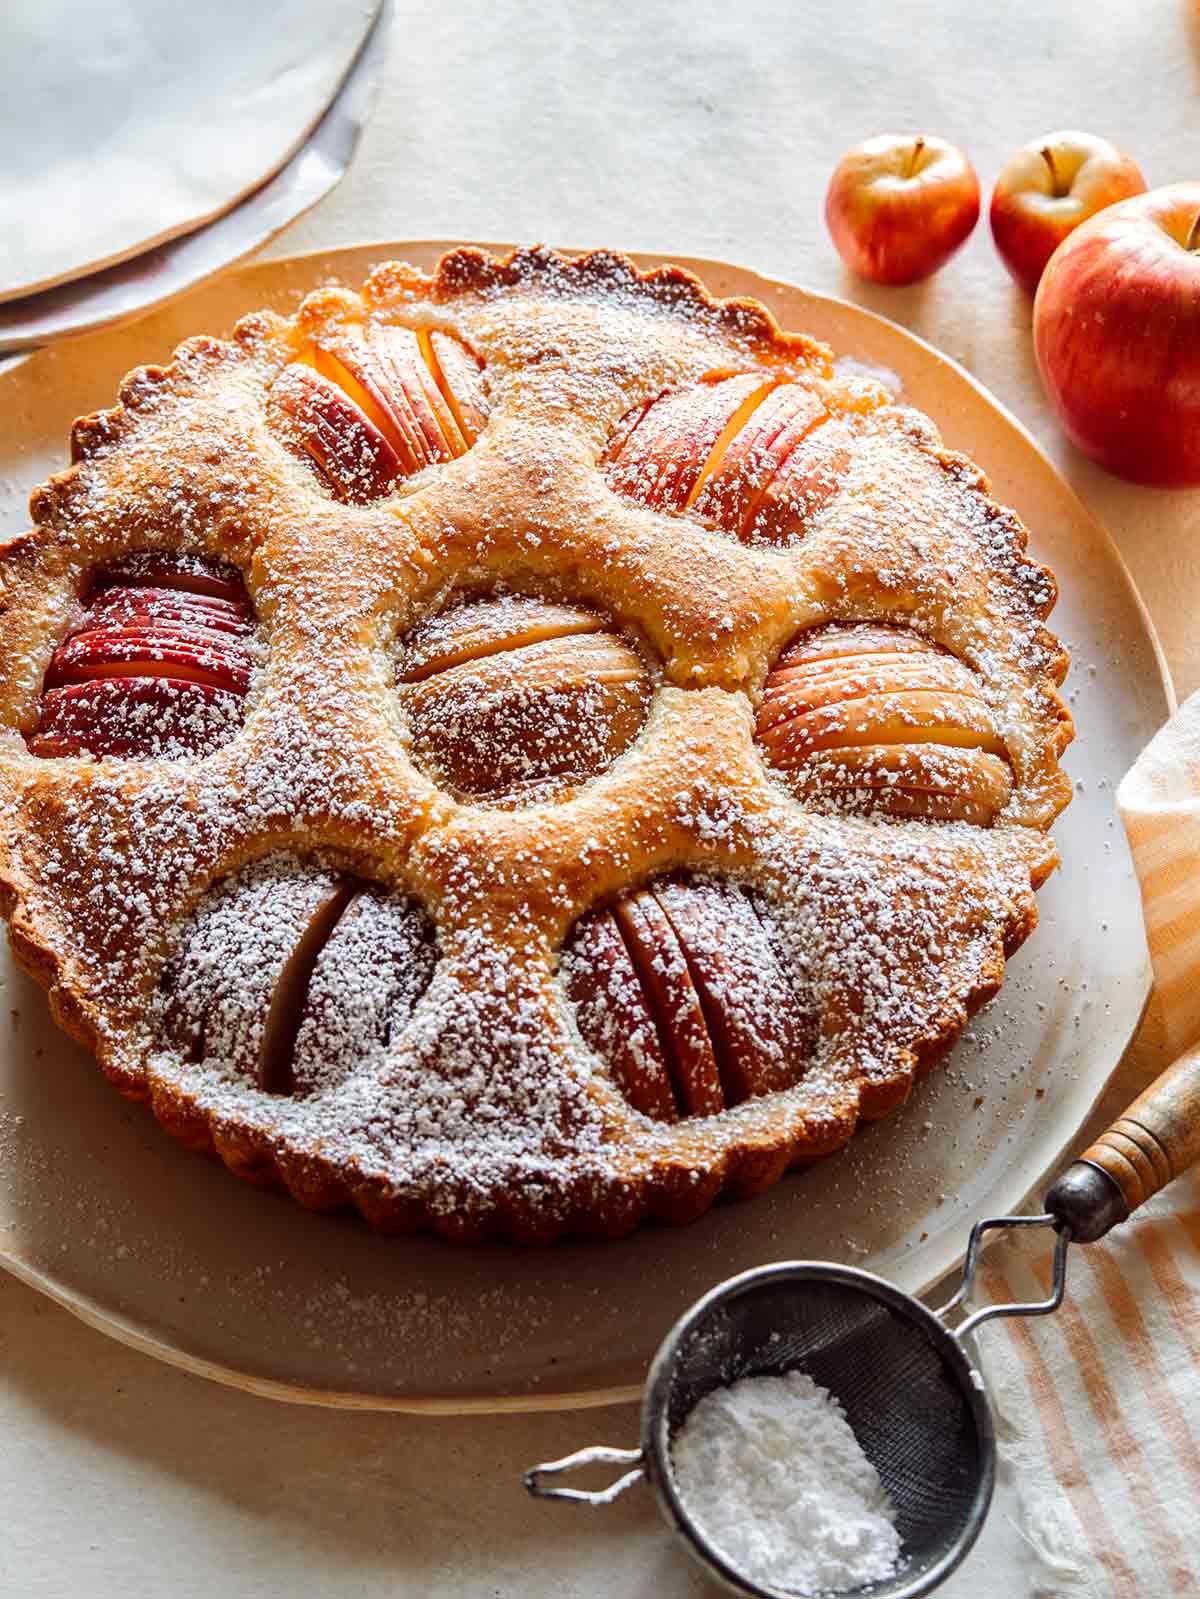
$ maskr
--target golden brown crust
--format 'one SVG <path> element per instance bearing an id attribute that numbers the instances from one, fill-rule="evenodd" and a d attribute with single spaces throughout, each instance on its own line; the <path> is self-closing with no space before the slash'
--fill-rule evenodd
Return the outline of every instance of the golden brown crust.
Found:
<path id="1" fill-rule="evenodd" d="M 890 1111 L 1001 981 L 1004 959 L 1034 924 L 1032 890 L 1055 864 L 1048 827 L 1071 793 L 1057 762 L 1072 729 L 1059 693 L 1067 656 L 1043 624 L 1056 598 L 1052 574 L 1026 557 L 1027 532 L 966 458 L 943 449 L 933 424 L 866 383 L 839 377 L 825 347 L 782 331 L 759 304 L 716 300 L 678 267 L 646 273 L 607 251 L 570 259 L 539 248 L 497 260 L 476 249 L 449 253 L 430 277 L 395 262 L 375 269 L 359 294 L 328 288 L 309 296 L 290 320 L 265 312 L 242 319 L 231 341 L 188 339 L 169 365 L 131 372 L 114 407 L 75 424 L 71 466 L 32 495 L 33 529 L 0 551 L 0 880 L 15 956 L 47 989 L 56 1019 L 180 1140 L 318 1210 L 352 1203 L 376 1227 L 541 1241 L 575 1230 L 619 1237 L 647 1215 L 689 1221 L 719 1195 L 757 1193 L 788 1168 L 844 1145 L 860 1120 Z M 371 1127 L 352 1126 L 340 1101 L 312 1115 L 170 1058 L 153 1036 L 153 994 L 165 956 L 210 884 L 282 850 L 314 855 L 413 896 L 438 926 L 440 973 L 375 1089 L 380 1110 Z M 558 948 L 582 912 L 679 866 L 732 877 L 774 907 L 823 1011 L 820 1061 L 796 1089 L 664 1129 L 631 1112 L 580 1039 L 555 969 Z M 643 732 L 627 751 L 562 804 L 498 812 L 456 803 L 410 761 L 390 676 L 395 640 L 454 591 L 500 585 L 595 609 L 641 640 L 662 675 Z M 965 660 L 985 686 L 1013 767 L 1012 798 L 992 829 L 810 815 L 767 772 L 753 742 L 753 708 L 771 664 L 800 630 L 834 621 L 883 621 L 912 627 Z M 241 734 L 202 763 L 33 759 L 25 749 L 44 672 L 94 566 L 143 547 L 209 554 L 242 569 L 268 648 Z M 831 410 L 855 418 L 856 445 L 842 486 L 793 548 L 750 548 L 709 525 L 648 510 L 610 491 L 597 465 L 621 417 L 668 386 L 762 367 L 818 386 Z M 453 332 L 485 363 L 491 420 L 474 448 L 367 505 L 339 505 L 267 425 L 266 393 L 278 372 L 336 323 L 392 322 Z M 438 1089 L 437 1137 L 413 1126 L 405 1107 L 423 1083 Z M 508 1141 L 483 1132 L 507 1106 Z M 850 917 L 853 941 L 832 932 Z"/>

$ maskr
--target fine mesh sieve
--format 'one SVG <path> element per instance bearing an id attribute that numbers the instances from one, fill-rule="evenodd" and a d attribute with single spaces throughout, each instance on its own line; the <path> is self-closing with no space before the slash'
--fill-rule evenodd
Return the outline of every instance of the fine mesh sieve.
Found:
<path id="1" fill-rule="evenodd" d="M 695 1545 L 709 1544 L 679 1496 L 670 1462 L 673 1437 L 697 1401 L 713 1389 L 743 1378 L 802 1370 L 840 1399 L 851 1427 L 893 1503 L 907 1559 L 905 1579 L 894 1591 L 907 1592 L 913 1578 L 948 1571 L 970 1547 L 992 1494 L 995 1438 L 981 1385 L 960 1345 L 924 1306 L 863 1271 L 823 1264 L 791 1263 L 751 1272 L 726 1284 L 694 1308 L 663 1347 L 651 1370 L 644 1422 L 653 1435 L 646 1470 L 670 1519 Z M 736 1577 L 717 1548 L 704 1547 L 705 1563 L 726 1582 Z"/>
<path id="2" fill-rule="evenodd" d="M 708 1572 L 734 1592 L 772 1599 L 790 1590 L 756 1582 L 737 1570 L 691 1515 L 677 1487 L 671 1455 L 673 1439 L 696 1403 L 709 1392 L 743 1378 L 802 1371 L 838 1398 L 863 1451 L 876 1470 L 896 1510 L 905 1563 L 896 1579 L 857 1590 L 884 1599 L 911 1599 L 937 1585 L 961 1561 L 977 1535 L 991 1498 L 994 1479 L 994 1431 L 982 1381 L 955 1331 L 922 1303 L 866 1271 L 827 1262 L 789 1262 L 752 1270 L 715 1287 L 675 1324 L 654 1358 L 643 1395 L 640 1450 L 586 1450 L 529 1472 L 525 1482 L 537 1496 L 606 1504 L 644 1474 L 655 1490 L 664 1514 Z M 601 1460 L 633 1466 L 616 1484 L 598 1492 L 545 1486 L 542 1478 Z M 963 1327 L 1018 1307 L 999 1306 L 968 1319 Z M 1052 1217 L 1017 1220 L 1046 1226 Z"/>
<path id="3" fill-rule="evenodd" d="M 755 1599 L 786 1599 L 802 1590 L 760 1583 L 735 1567 L 693 1518 L 681 1498 L 672 1465 L 672 1440 L 697 1402 L 709 1392 L 743 1378 L 801 1371 L 835 1396 L 895 1508 L 903 1561 L 895 1577 L 838 1592 L 882 1599 L 915 1599 L 934 1590 L 961 1561 L 977 1538 L 991 1500 L 995 1473 L 995 1434 L 983 1380 L 974 1364 L 968 1341 L 975 1328 L 993 1317 L 1052 1312 L 1064 1297 L 1068 1245 L 1096 1241 L 1200 1156 L 1200 1050 L 1178 1060 L 1049 1190 L 1041 1216 L 992 1218 L 974 1225 L 959 1290 L 936 1312 L 868 1271 L 829 1262 L 789 1262 L 754 1269 L 717 1286 L 690 1308 L 668 1333 L 652 1362 L 642 1399 L 640 1449 L 593 1447 L 529 1470 L 525 1486 L 538 1497 L 605 1505 L 644 1476 L 652 1484 L 665 1518 L 706 1571 L 731 1591 Z M 988 1230 L 1048 1228 L 1056 1232 L 1052 1289 L 1042 1302 L 992 1304 L 970 1314 L 964 1312 Z M 628 1467 L 609 1487 L 595 1491 L 548 1485 L 546 1479 L 597 1462 Z"/>

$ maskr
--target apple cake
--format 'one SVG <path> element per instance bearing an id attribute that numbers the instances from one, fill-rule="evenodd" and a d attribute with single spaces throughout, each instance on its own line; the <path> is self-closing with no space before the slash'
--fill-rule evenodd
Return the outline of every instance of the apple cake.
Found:
<path id="1" fill-rule="evenodd" d="M 358 292 L 323 287 L 291 314 L 249 314 L 226 341 L 200 336 L 124 380 L 118 405 L 74 424 L 71 465 L 32 495 L 33 528 L 0 550 L 3 679 L 0 706 L 0 878 L 15 958 L 45 986 L 56 1019 L 177 1138 L 314 1209 L 354 1206 L 378 1228 L 543 1242 L 569 1232 L 620 1236 L 647 1217 L 689 1222 L 721 1195 L 747 1195 L 848 1142 L 858 1123 L 893 1110 L 1001 981 L 1005 956 L 1034 926 L 1033 892 L 1056 862 L 1049 827 L 1071 790 L 1057 763 L 1072 728 L 1058 691 L 1067 658 L 1043 625 L 1057 591 L 977 468 L 863 370 L 778 325 L 755 301 L 715 301 L 691 275 L 598 252 L 572 259 L 537 247 L 502 258 L 458 248 L 429 277 L 402 263 L 379 266 Z"/>

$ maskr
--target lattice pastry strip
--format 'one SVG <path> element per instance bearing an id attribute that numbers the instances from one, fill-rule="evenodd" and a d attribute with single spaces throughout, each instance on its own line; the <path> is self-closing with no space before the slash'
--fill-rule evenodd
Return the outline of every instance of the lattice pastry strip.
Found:
<path id="1" fill-rule="evenodd" d="M 1034 924 L 1031 891 L 1055 862 L 1047 827 L 1070 793 L 1056 762 L 1071 729 L 1056 689 L 1066 658 L 1043 626 L 1055 589 L 973 467 L 942 450 L 932 426 L 745 301 L 719 304 L 677 269 L 642 276 L 619 257 L 458 251 L 429 279 L 402 265 L 379 268 L 358 293 L 320 290 L 290 319 L 264 312 L 125 381 L 119 407 L 76 424 L 72 468 L 33 495 L 34 529 L 0 554 L 0 871 L 16 954 L 47 986 L 57 1015 L 179 1138 L 315 1207 L 354 1203 L 376 1226 L 543 1240 L 574 1229 L 619 1235 L 648 1214 L 692 1220 L 721 1192 L 749 1193 L 849 1139 L 858 1120 L 891 1110 L 1000 980 L 1004 956 Z"/>

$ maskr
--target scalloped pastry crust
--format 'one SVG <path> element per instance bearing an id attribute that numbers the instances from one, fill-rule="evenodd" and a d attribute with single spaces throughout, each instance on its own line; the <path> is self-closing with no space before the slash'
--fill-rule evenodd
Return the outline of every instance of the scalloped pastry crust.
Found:
<path id="1" fill-rule="evenodd" d="M 617 1237 L 649 1215 L 687 1222 L 723 1193 L 746 1194 L 847 1143 L 860 1121 L 892 1111 L 1002 980 L 1004 958 L 1034 927 L 1033 891 L 1056 863 L 1048 827 L 1071 793 L 1057 761 L 1072 732 L 1059 692 L 1067 657 L 1043 624 L 1056 598 L 1052 574 L 1025 556 L 1026 531 L 968 459 L 944 450 L 932 422 L 859 379 L 838 377 L 826 348 L 781 329 L 758 303 L 715 300 L 679 268 L 640 274 L 626 258 L 600 252 L 571 259 L 537 248 L 502 259 L 457 249 L 428 277 L 401 263 L 378 267 L 358 292 L 319 290 L 292 316 L 248 315 L 228 342 L 202 336 L 180 345 L 171 364 L 130 373 L 117 406 L 75 424 L 71 466 L 32 495 L 33 528 L 0 551 L 0 879 L 15 957 L 45 986 L 57 1021 L 92 1050 L 121 1092 L 148 1102 L 168 1131 L 255 1182 L 284 1186 L 307 1207 L 355 1206 L 376 1227 L 541 1241 L 579 1230 Z M 156 989 L 182 929 L 215 883 L 281 853 L 352 872 L 422 907 L 436 929 L 438 967 L 405 1028 L 369 1066 L 307 1100 L 269 1094 L 167 1047 L 156 1024 Z M 633 1110 L 582 1036 L 560 972 L 560 950 L 581 915 L 679 869 L 751 890 L 819 1005 L 819 1045 L 798 1084 L 711 1115 L 660 1123 Z M 611 765 L 561 799 L 497 810 L 439 789 L 411 758 L 395 687 L 397 641 L 454 595 L 495 587 L 602 612 L 654 662 L 654 692 L 642 731 Z M 1012 765 L 1011 797 L 991 827 L 845 814 L 809 807 L 772 774 L 755 743 L 755 716 L 770 666 L 799 633 L 833 623 L 901 624 L 952 653 L 975 674 Z M 243 572 L 266 644 L 240 732 L 203 761 L 39 760 L 26 750 L 44 674 L 95 568 L 141 548 L 189 552 L 231 563 Z M 836 488 L 794 544 L 746 545 L 701 518 L 652 510 L 610 487 L 600 463 L 622 418 L 664 390 L 743 371 L 800 380 L 854 425 L 854 445 Z M 269 425 L 267 395 L 281 370 L 342 324 L 440 330 L 458 337 L 484 365 L 489 419 L 474 447 L 367 504 L 340 504 Z"/>

